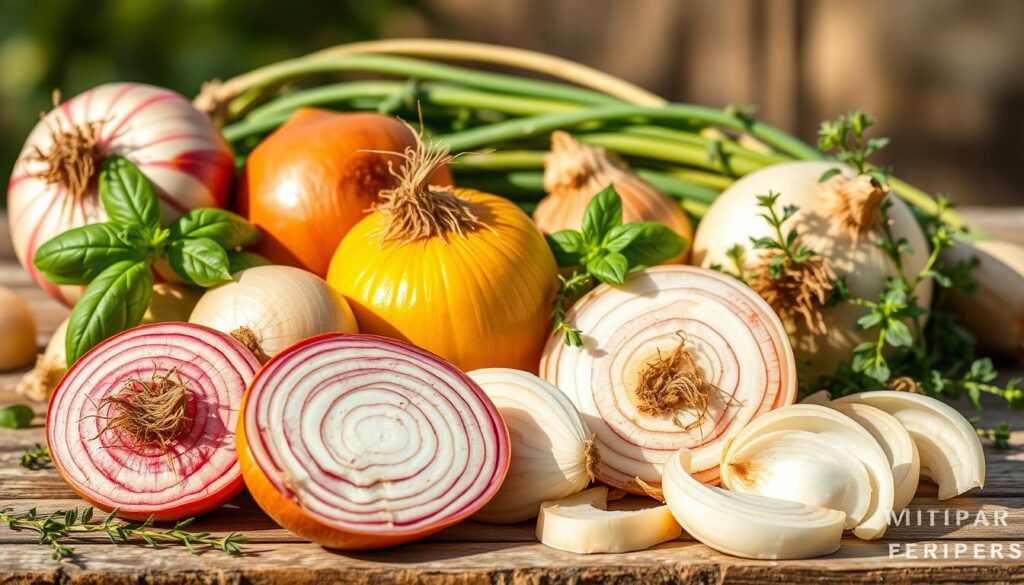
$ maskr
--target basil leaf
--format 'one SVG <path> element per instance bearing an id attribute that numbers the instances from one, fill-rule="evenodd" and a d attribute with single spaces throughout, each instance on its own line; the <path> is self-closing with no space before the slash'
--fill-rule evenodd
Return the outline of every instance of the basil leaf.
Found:
<path id="1" fill-rule="evenodd" d="M 208 238 L 188 238 L 172 242 L 168 249 L 168 260 L 172 268 L 178 275 L 189 283 L 204 287 L 211 287 L 231 279 L 227 254 L 223 248 L 213 240 Z"/>
<path id="2" fill-rule="evenodd" d="M 258 254 L 246 251 L 237 252 L 235 251 L 228 251 L 227 254 L 229 265 L 229 272 L 233 274 L 249 268 L 273 264 L 268 259 Z"/>
<path id="3" fill-rule="evenodd" d="M 558 266 L 563 267 L 571 267 L 580 265 L 580 258 L 586 251 L 586 247 L 583 236 L 580 232 L 573 230 L 563 230 L 550 234 L 545 234 L 545 238 L 555 257 Z"/>
<path id="4" fill-rule="evenodd" d="M 28 406 L 24 404 L 14 404 L 0 409 L 0 428 L 16 429 L 23 428 L 30 426 L 35 416 L 34 411 Z"/>
<path id="5" fill-rule="evenodd" d="M 110 221 L 121 226 L 140 228 L 147 237 L 151 237 L 159 230 L 161 223 L 160 203 L 149 179 L 131 161 L 119 156 L 111 156 L 102 166 L 99 178 L 99 196 L 105 212 Z"/>
<path id="6" fill-rule="evenodd" d="M 585 210 L 582 225 L 582 235 L 587 244 L 595 247 L 601 244 L 606 236 L 614 227 L 622 224 L 622 207 L 621 200 L 613 186 L 610 185 L 592 197 Z"/>
<path id="7" fill-rule="evenodd" d="M 635 222 L 621 226 L 611 231 L 606 249 L 619 252 L 625 256 L 628 261 L 631 273 L 660 263 L 680 255 L 685 250 L 687 243 L 686 239 L 680 236 L 663 224 L 652 222 Z"/>
<path id="8" fill-rule="evenodd" d="M 226 210 L 211 208 L 202 208 L 187 212 L 174 221 L 170 226 L 170 237 L 174 240 L 185 238 L 209 238 L 224 248 L 229 250 L 246 246 L 256 243 L 261 237 L 259 230 L 239 215 Z"/>
<path id="9" fill-rule="evenodd" d="M 589 262 L 586 267 L 587 271 L 601 282 L 616 285 L 623 284 L 628 273 L 628 262 L 626 257 L 619 253 L 613 252 L 595 258 Z"/>
<path id="10" fill-rule="evenodd" d="M 38 248 L 33 259 L 34 266 L 55 284 L 67 284 L 72 285 L 87 284 L 110 265 L 124 260 L 141 261 L 146 257 L 147 251 L 146 241 L 137 228 L 122 228 L 109 223 L 98 223 L 71 229 L 48 241 Z"/>
<path id="11" fill-rule="evenodd" d="M 153 276 L 148 262 L 125 260 L 109 266 L 91 282 L 71 312 L 67 330 L 65 346 L 69 369 L 83 355 L 100 342 L 140 323 L 152 296 Z"/>

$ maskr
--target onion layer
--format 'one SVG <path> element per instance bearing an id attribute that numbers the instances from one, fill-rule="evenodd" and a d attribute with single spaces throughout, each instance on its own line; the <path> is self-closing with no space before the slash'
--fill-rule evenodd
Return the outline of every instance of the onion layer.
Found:
<path id="1" fill-rule="evenodd" d="M 239 458 L 246 484 L 260 507 L 282 526 L 300 536 L 330 548 L 369 549 L 405 543 L 443 529 L 475 513 L 497 492 L 509 466 L 509 437 L 496 408 L 476 383 L 443 359 L 408 344 L 371 335 L 326 334 L 298 343 L 269 361 L 250 386 L 239 422 Z"/>
<path id="2" fill-rule="evenodd" d="M 717 480 L 721 448 L 750 420 L 778 406 L 794 401 L 797 381 L 793 354 L 780 319 L 758 295 L 734 279 L 714 271 L 688 266 L 658 266 L 632 275 L 622 287 L 600 286 L 581 299 L 567 314 L 567 321 L 585 333 L 583 347 L 566 346 L 560 333 L 549 339 L 541 365 L 542 376 L 564 391 L 577 407 L 593 432 L 603 460 L 598 475 L 602 481 L 638 494 L 646 493 L 634 478 L 656 487 L 661 483 L 663 463 L 681 447 L 692 450 L 692 469 L 699 479 L 709 482 Z"/>
<path id="3" fill-rule="evenodd" d="M 47 442 L 55 467 L 75 491 L 96 507 L 108 511 L 118 509 L 119 516 L 131 519 L 173 520 L 200 514 L 221 506 L 243 488 L 236 457 L 234 430 L 244 391 L 260 364 L 239 342 L 222 333 L 201 326 L 183 323 L 162 323 L 136 327 L 102 342 L 75 363 L 53 393 L 47 419 Z"/>

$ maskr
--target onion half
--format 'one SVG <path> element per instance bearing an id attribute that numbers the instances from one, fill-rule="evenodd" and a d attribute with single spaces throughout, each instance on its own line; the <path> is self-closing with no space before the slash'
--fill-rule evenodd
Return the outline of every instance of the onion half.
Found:
<path id="1" fill-rule="evenodd" d="M 541 363 L 541 375 L 569 396 L 595 435 L 602 462 L 597 476 L 605 483 L 639 494 L 647 493 L 637 479 L 655 487 L 661 484 L 663 464 L 681 447 L 691 450 L 693 474 L 704 482 L 716 482 L 722 447 L 752 419 L 778 406 L 792 404 L 797 385 L 794 357 L 783 325 L 765 301 L 739 281 L 717 272 L 690 266 L 658 266 L 634 274 L 620 287 L 601 285 L 586 295 L 568 311 L 567 321 L 584 332 L 583 347 L 566 346 L 560 333 L 550 338 Z M 681 370 L 668 362 L 687 353 L 695 369 L 688 378 L 702 394 L 699 401 L 677 400 L 672 408 L 651 408 L 650 394 L 669 396 Z M 671 384 L 650 385 L 651 369 L 658 365 Z M 644 385 L 646 399 L 637 391 Z"/>
<path id="2" fill-rule="evenodd" d="M 200 514 L 218 508 L 241 490 L 242 481 L 236 457 L 234 430 L 245 388 L 260 365 L 247 349 L 229 336 L 198 325 L 174 322 L 139 326 L 103 341 L 75 363 L 53 393 L 47 417 L 47 444 L 56 469 L 77 493 L 98 508 L 108 511 L 116 508 L 120 517 L 142 520 L 152 516 L 157 520 L 173 520 Z"/>
<path id="3" fill-rule="evenodd" d="M 476 383 L 443 359 L 406 343 L 370 335 L 325 334 L 296 344 L 269 361 L 249 387 L 238 428 L 239 458 L 246 484 L 259 506 L 282 526 L 300 536 L 330 548 L 369 549 L 405 543 L 441 530 L 475 513 L 495 495 L 507 471 L 510 457 L 509 436 L 497 409 Z"/>

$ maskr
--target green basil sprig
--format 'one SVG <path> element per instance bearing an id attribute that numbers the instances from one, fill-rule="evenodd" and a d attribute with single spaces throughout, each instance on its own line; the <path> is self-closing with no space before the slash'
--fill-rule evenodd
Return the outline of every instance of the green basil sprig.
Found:
<path id="1" fill-rule="evenodd" d="M 207 208 L 191 210 L 180 216 L 166 228 L 162 227 L 159 199 L 151 182 L 132 162 L 115 155 L 103 163 L 98 180 L 98 196 L 109 221 L 69 230 L 43 244 L 36 252 L 33 263 L 47 279 L 58 284 L 88 286 L 71 313 L 66 337 L 66 352 L 69 367 L 87 351 L 108 337 L 139 324 L 152 297 L 153 281 L 152 266 L 155 261 L 165 259 L 177 275 L 190 284 L 210 288 L 230 279 L 232 272 L 268 263 L 264 258 L 241 249 L 255 243 L 261 238 L 258 229 L 243 218 L 226 210 Z"/>
<path id="2" fill-rule="evenodd" d="M 0 428 L 18 429 L 30 426 L 35 416 L 34 412 L 31 407 L 24 404 L 13 404 L 0 409 Z"/>
<path id="3" fill-rule="evenodd" d="M 679 255 L 686 249 L 687 241 L 663 224 L 655 222 L 634 222 L 623 224 L 622 202 L 613 186 L 609 185 L 592 198 L 584 212 L 581 230 L 562 230 L 545 236 L 559 267 L 574 269 L 570 278 L 559 276 L 560 286 L 554 302 L 553 316 L 554 330 L 563 333 L 566 345 L 582 346 L 581 332 L 568 324 L 564 319 L 566 306 L 595 286 L 594 280 L 613 285 L 622 285 L 629 274 L 663 262 Z"/>

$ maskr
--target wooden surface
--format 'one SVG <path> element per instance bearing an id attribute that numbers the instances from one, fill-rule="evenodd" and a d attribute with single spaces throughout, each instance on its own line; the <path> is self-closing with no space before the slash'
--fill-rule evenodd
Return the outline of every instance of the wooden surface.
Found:
<path id="1" fill-rule="evenodd" d="M 60 562 L 51 560 L 49 547 L 38 545 L 30 533 L 0 529 L 0 584 L 25 583 L 253 583 L 276 582 L 303 584 L 345 582 L 367 583 L 416 582 L 439 583 L 662 583 L 931 582 L 1024 582 L 1024 430 L 1017 431 L 1007 452 L 986 448 L 988 470 L 986 487 L 959 498 L 938 503 L 934 485 L 924 483 L 910 508 L 914 519 L 921 509 L 923 523 L 890 528 L 883 540 L 866 542 L 847 537 L 838 553 L 816 560 L 778 562 L 743 560 L 719 554 L 686 536 L 648 551 L 627 554 L 579 556 L 547 548 L 535 542 L 532 522 L 505 527 L 466 522 L 416 544 L 383 551 L 355 553 L 334 552 L 303 542 L 278 527 L 244 494 L 225 508 L 198 520 L 192 528 L 216 533 L 243 532 L 250 538 L 243 556 L 231 557 L 212 551 L 194 557 L 179 547 L 112 546 L 99 537 L 74 542 L 76 557 Z M 41 415 L 34 429 L 0 431 L 0 506 L 22 510 L 35 507 L 44 512 L 84 505 L 51 468 L 31 472 L 17 466 L 19 454 L 44 439 Z M 6 236 L 6 220 L 0 215 L 0 284 L 13 288 L 29 302 L 38 318 L 40 346 L 68 312 L 34 287 L 14 260 Z M 974 213 L 975 217 L 1008 236 L 1024 237 L 1020 212 L 1014 213 Z M 1011 420 L 1017 429 L 1024 429 L 1024 417 L 993 406 L 982 415 L 986 425 Z M 20 374 L 0 374 L 0 405 L 19 400 L 12 389 Z M 889 557 L 892 545 L 904 552 L 906 543 L 916 543 L 918 558 Z M 957 527 L 956 509 L 969 514 L 969 520 Z M 935 558 L 924 558 L 928 545 L 935 545 Z M 934 526 L 929 526 L 929 510 L 938 510 Z M 947 526 L 941 510 L 952 510 Z M 997 525 L 996 517 L 1005 514 L 1005 525 Z M 976 560 L 974 547 L 980 547 L 984 554 Z M 43 415 L 45 404 L 36 404 L 38 414 Z M 1004 558 L 992 558 L 1001 546 Z M 1015 559 L 1011 545 L 1021 547 Z M 987 523 L 975 522 L 982 512 Z"/>

